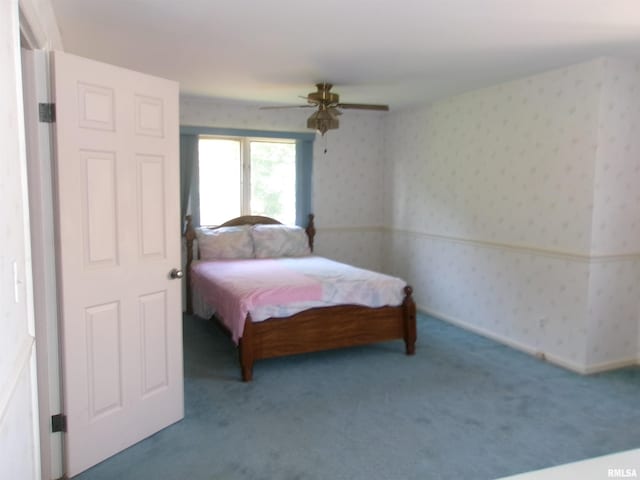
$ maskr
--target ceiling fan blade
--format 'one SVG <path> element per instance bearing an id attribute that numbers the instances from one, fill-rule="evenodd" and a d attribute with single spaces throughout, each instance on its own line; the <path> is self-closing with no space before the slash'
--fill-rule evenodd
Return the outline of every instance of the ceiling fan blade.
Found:
<path id="1" fill-rule="evenodd" d="M 385 111 L 389 111 L 388 105 L 361 104 L 340 103 L 335 106 L 344 109 L 357 109 L 366 110 Z"/>
<path id="2" fill-rule="evenodd" d="M 298 108 L 304 108 L 315 107 L 315 105 L 312 105 L 309 104 L 305 105 L 297 105 L 277 106 L 264 106 L 258 108 L 261 110 L 279 109 Z"/>

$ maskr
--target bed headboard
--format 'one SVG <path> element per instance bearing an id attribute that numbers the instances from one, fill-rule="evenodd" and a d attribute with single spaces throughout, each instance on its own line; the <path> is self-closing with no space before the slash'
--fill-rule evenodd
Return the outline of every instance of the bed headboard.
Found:
<path id="1" fill-rule="evenodd" d="M 220 225 L 207 228 L 214 229 L 223 227 L 247 225 L 268 224 L 283 224 L 277 220 L 270 217 L 250 215 L 246 215 L 237 217 L 227 221 Z M 187 253 L 189 259 L 189 253 L 193 254 L 193 242 L 196 237 L 195 228 L 193 227 L 191 215 L 186 215 L 186 226 L 184 234 L 187 242 Z M 309 214 L 307 225 L 305 229 L 308 239 L 310 250 L 313 251 L 314 247 L 314 239 L 316 231 L 314 223 L 315 214 Z M 190 263 L 188 258 L 187 267 Z"/>
<path id="2" fill-rule="evenodd" d="M 191 264 L 194 259 L 193 243 L 196 237 L 196 232 L 193 225 L 191 215 L 186 215 L 186 226 L 184 234 L 186 241 L 187 257 L 185 269 L 186 277 L 187 313 L 193 313 L 190 279 L 190 268 Z M 269 224 L 283 224 L 272 217 L 250 215 L 246 215 L 231 219 L 218 226 L 208 228 L 215 229 L 223 227 L 246 225 Z M 305 229 L 308 239 L 310 249 L 313 253 L 314 245 L 314 239 L 316 231 L 314 223 L 314 214 L 309 214 L 307 226 Z"/>
<path id="3" fill-rule="evenodd" d="M 268 224 L 282 224 L 279 221 L 270 217 L 263 216 L 245 215 L 247 216 L 242 216 L 229 220 L 218 226 L 209 228 L 216 229 L 221 227 L 236 226 L 245 225 Z"/>

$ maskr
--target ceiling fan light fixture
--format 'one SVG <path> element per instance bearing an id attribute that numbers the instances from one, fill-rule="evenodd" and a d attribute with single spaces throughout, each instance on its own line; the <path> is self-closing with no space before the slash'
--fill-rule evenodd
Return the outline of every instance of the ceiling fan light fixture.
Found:
<path id="1" fill-rule="evenodd" d="M 317 91 L 309 93 L 306 98 L 308 104 L 293 106 L 276 106 L 260 107 L 263 109 L 298 108 L 317 108 L 318 110 L 307 119 L 307 127 L 319 131 L 323 136 L 329 130 L 339 128 L 339 123 L 338 116 L 342 114 L 342 109 L 352 109 L 380 111 L 389 111 L 388 105 L 345 103 L 340 103 L 340 98 L 338 94 L 331 92 L 332 84 L 326 83 L 315 84 Z"/>
<path id="2" fill-rule="evenodd" d="M 317 92 L 310 92 L 307 97 L 307 99 L 310 104 L 326 106 L 331 106 L 335 105 L 339 103 L 339 95 L 330 91 L 333 86 L 328 83 L 316 83 Z"/>
<path id="3" fill-rule="evenodd" d="M 339 128 L 339 120 L 335 111 L 331 109 L 322 108 L 314 113 L 307 119 L 307 127 L 319 131 L 323 135 L 329 130 Z"/>

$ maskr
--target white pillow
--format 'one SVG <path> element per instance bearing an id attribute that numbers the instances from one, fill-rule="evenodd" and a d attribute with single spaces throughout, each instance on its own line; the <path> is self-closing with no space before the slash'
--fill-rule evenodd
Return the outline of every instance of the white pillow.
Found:
<path id="1" fill-rule="evenodd" d="M 202 228 L 196 229 L 196 235 L 198 242 L 198 246 L 200 259 L 206 260 L 223 259 L 235 259 L 254 258 L 253 243 L 250 232 L 250 228 L 247 224 L 246 226 L 222 227 L 215 229 Z"/>
<path id="2" fill-rule="evenodd" d="M 255 258 L 295 257 L 308 255 L 311 253 L 308 241 L 308 237 L 304 229 L 298 226 L 274 225 L 254 225 L 251 230 L 251 234 L 253 238 Z"/>

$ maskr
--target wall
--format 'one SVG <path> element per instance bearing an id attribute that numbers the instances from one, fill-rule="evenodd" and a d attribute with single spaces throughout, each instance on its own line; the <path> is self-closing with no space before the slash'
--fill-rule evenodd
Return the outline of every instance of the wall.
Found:
<path id="1" fill-rule="evenodd" d="M 0 463 L 3 477 L 9 478 L 32 479 L 40 478 L 37 417 L 37 396 L 35 364 L 35 347 L 30 270 L 25 148 L 24 137 L 20 64 L 18 1 L 2 1 L 0 5 L 0 88 L 4 96 L 0 104 L 0 149 L 2 156 L 0 163 L 0 216 L 3 226 L 0 236 L 0 323 L 2 327 L 0 338 L 0 444 Z"/>
<path id="2" fill-rule="evenodd" d="M 319 254 L 368 268 L 379 269 L 381 265 L 381 251 L 383 215 L 383 123 L 381 113 L 348 112 L 340 118 L 340 129 L 329 131 L 324 138 L 318 135 L 314 145 L 313 204 L 317 227 L 316 250 Z M 256 106 L 230 105 L 202 98 L 183 96 L 181 100 L 181 125 L 289 131 L 305 131 L 306 119 L 311 113 L 310 109 L 261 110 Z"/>
<path id="3" fill-rule="evenodd" d="M 640 290 L 640 201 L 640 77 L 640 64 L 609 58 L 601 60 L 601 88 L 595 170 L 591 255 L 592 263 L 590 282 L 587 363 L 591 366 L 606 365 L 612 361 L 627 363 L 630 359 L 639 358 L 638 349 Z"/>
<path id="4" fill-rule="evenodd" d="M 636 361 L 640 347 L 640 256 L 638 195 L 632 190 L 638 183 L 638 66 L 614 59 L 600 59 L 453 97 L 431 105 L 382 116 L 350 111 L 341 118 L 341 128 L 326 135 L 328 154 L 324 155 L 325 139 L 317 137 L 314 154 L 314 205 L 318 226 L 317 252 L 326 256 L 405 277 L 414 285 L 420 307 L 444 318 L 577 371 L 595 371 Z M 260 129 L 301 130 L 309 111 L 302 109 L 263 111 L 253 106 L 230 105 L 186 96 L 181 100 L 181 124 Z"/>
<path id="5" fill-rule="evenodd" d="M 626 109 L 611 107 L 638 95 L 639 79 L 634 67 L 602 59 L 461 95 L 427 106 L 387 117 L 385 221 L 389 227 L 384 256 L 386 270 L 406 277 L 414 286 L 420 308 L 532 353 L 543 354 L 551 360 L 575 370 L 590 371 L 630 362 L 637 347 L 629 338 L 638 339 L 638 257 L 637 226 L 630 232 L 627 222 L 636 221 L 640 198 L 636 192 L 620 193 L 619 182 L 633 183 L 638 158 L 632 132 L 637 132 L 637 102 Z M 600 228 L 604 218 L 616 224 Z M 605 330 L 610 337 L 605 343 L 599 338 Z M 621 94 L 619 84 L 624 76 L 626 82 Z M 603 145 L 613 135 L 618 141 Z M 625 150 L 624 160 L 615 152 Z"/>

